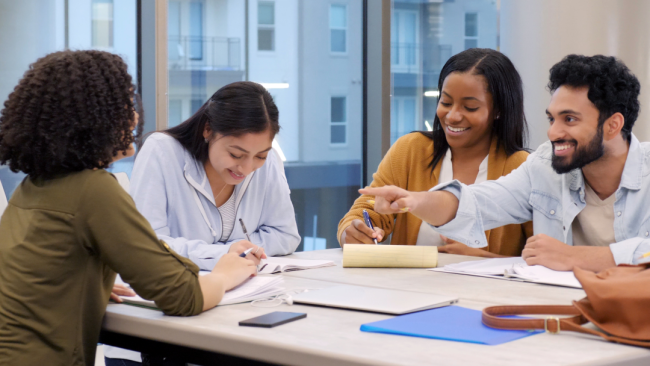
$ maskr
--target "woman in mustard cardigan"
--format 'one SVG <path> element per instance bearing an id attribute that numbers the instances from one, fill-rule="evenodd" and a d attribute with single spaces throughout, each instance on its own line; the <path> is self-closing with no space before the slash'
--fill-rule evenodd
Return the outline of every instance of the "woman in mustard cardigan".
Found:
<path id="1" fill-rule="evenodd" d="M 509 58 L 497 51 L 477 48 L 464 51 L 450 58 L 441 71 L 438 88 L 441 92 L 432 132 L 415 132 L 402 137 L 396 141 L 387 153 L 373 177 L 372 187 L 392 185 L 412 191 L 425 191 L 441 183 L 456 179 L 465 184 L 472 184 L 487 180 L 495 180 L 510 173 L 525 161 L 528 155 L 524 147 L 527 131 L 527 126 L 524 113 L 522 80 Z M 338 235 L 341 245 L 348 243 L 374 244 L 374 238 L 381 242 L 385 236 L 392 234 L 391 244 L 426 245 L 437 245 L 440 252 L 488 257 L 503 256 L 520 256 L 528 236 L 532 236 L 532 224 L 510 225 L 486 231 L 488 246 L 480 249 L 472 248 L 444 237 L 436 233 L 434 228 L 409 213 L 397 215 L 385 215 L 374 212 L 372 203 L 367 202 L 375 197 L 363 195 L 357 199 L 349 211 L 339 223 Z M 368 212 L 375 227 L 374 231 L 365 225 L 362 213 L 365 208 Z"/>

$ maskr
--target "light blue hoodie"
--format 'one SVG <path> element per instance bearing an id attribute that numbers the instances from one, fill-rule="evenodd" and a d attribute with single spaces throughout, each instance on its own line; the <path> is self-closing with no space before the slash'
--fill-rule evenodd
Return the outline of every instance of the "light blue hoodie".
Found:
<path id="1" fill-rule="evenodd" d="M 289 189 L 282 162 L 277 153 L 272 149 L 263 165 L 235 187 L 236 224 L 226 243 L 221 243 L 222 223 L 221 216 L 214 202 L 213 194 L 203 166 L 174 138 L 163 133 L 154 133 L 146 141 L 135 161 L 131 179 L 130 192 L 139 211 L 147 218 L 160 239 L 169 244 L 177 253 L 188 258 L 205 270 L 212 270 L 220 257 L 228 252 L 231 244 L 246 239 L 238 219 L 242 218 L 249 233 L 251 242 L 262 247 L 269 256 L 291 254 L 298 246 L 300 241 Z"/>

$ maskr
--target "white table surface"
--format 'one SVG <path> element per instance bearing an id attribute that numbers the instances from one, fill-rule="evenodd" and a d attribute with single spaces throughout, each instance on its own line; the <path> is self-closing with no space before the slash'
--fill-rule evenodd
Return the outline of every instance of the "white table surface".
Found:
<path id="1" fill-rule="evenodd" d="M 610 343 L 596 337 L 568 332 L 557 335 L 539 334 L 496 346 L 492 346 L 401 336 L 361 332 L 358 328 L 365 323 L 391 318 L 387 315 L 300 305 L 259 308 L 246 304 L 221 306 L 194 317 L 185 318 L 164 316 L 161 312 L 122 304 L 112 304 L 108 306 L 102 329 L 117 333 L 203 350 L 259 360 L 272 363 L 296 365 L 413 365 L 438 363 L 448 365 L 603 365 L 610 364 L 650 365 L 650 350 Z M 333 250 L 296 253 L 293 257 L 305 259 L 332 259 L 338 264 L 334 267 L 284 273 L 286 289 L 317 289 L 343 284 L 350 284 L 424 292 L 457 295 L 460 299 L 458 305 L 478 310 L 494 304 L 566 304 L 585 296 L 582 290 L 426 271 L 422 269 L 370 269 L 340 268 L 341 250 Z M 307 312 L 307 318 L 269 329 L 237 326 L 239 321 L 261 315 L 273 311 Z M 441 254 L 439 265 L 477 258 Z"/>

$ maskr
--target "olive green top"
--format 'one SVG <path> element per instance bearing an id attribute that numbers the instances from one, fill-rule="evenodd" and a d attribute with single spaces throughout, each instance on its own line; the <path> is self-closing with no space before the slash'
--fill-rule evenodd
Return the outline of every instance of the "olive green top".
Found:
<path id="1" fill-rule="evenodd" d="M 131 198 L 111 174 L 103 170 L 87 170 L 44 181 L 26 178 L 14 193 L 0 221 L 0 363 L 4 365 L 92 365 L 103 317 L 114 281 L 116 271 L 143 298 L 153 300 L 165 314 L 186 316 L 201 313 L 203 300 L 198 280 L 198 266 L 170 250 L 166 243 L 159 241 L 149 223 L 137 210 Z"/>

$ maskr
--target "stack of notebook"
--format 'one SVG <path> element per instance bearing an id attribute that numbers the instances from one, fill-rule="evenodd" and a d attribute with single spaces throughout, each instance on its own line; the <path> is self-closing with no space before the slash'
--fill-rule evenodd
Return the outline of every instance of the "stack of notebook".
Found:
<path id="1" fill-rule="evenodd" d="M 283 277 L 252 277 L 238 286 L 225 293 L 219 305 L 225 305 L 241 303 L 270 297 L 285 292 L 285 288 L 281 286 L 283 283 Z M 137 295 L 132 297 L 126 296 L 121 297 L 124 303 L 152 308 L 157 308 L 154 301 L 146 300 Z"/>

